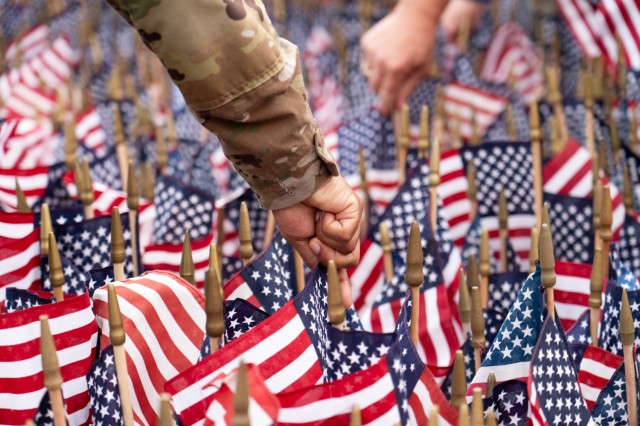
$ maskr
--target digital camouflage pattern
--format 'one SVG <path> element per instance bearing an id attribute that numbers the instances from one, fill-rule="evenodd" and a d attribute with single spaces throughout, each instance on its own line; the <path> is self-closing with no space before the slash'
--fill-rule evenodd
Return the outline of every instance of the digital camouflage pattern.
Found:
<path id="1" fill-rule="evenodd" d="M 324 144 L 323 138 L 308 106 L 296 46 L 278 37 L 261 2 L 256 0 L 107 0 L 137 30 L 144 42 L 160 59 L 183 94 L 189 107 L 204 126 L 219 136 L 226 155 L 257 194 L 263 207 L 273 209 L 287 207 L 307 198 L 325 181 L 329 174 L 338 175 L 337 167 Z"/>

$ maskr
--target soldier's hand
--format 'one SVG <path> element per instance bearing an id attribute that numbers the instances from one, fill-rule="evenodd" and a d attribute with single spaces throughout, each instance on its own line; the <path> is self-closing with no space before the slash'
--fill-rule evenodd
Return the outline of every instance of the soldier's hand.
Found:
<path id="1" fill-rule="evenodd" d="M 290 242 L 310 268 L 315 268 L 318 263 L 327 264 L 329 260 L 334 260 L 338 269 L 353 266 L 359 261 L 360 251 L 360 226 L 362 211 L 362 203 L 355 193 L 341 176 L 328 178 L 324 185 L 316 190 L 314 194 L 303 202 L 289 207 L 272 211 L 279 230 L 284 237 Z M 350 306 L 352 302 L 348 278 L 344 270 L 339 273 L 345 306 Z"/>
<path id="2" fill-rule="evenodd" d="M 451 0 L 441 17 L 440 22 L 449 39 L 454 39 L 460 29 L 461 25 L 466 22 L 470 22 L 472 26 L 475 26 L 481 17 L 485 7 L 485 5 L 477 1 L 469 0 Z"/>

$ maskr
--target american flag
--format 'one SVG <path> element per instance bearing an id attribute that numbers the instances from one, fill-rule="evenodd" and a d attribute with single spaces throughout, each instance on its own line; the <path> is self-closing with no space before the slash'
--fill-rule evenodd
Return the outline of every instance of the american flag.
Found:
<path id="1" fill-rule="evenodd" d="M 515 300 L 523 283 L 527 279 L 528 273 L 522 272 L 508 272 L 504 273 L 492 273 L 489 275 L 488 296 L 488 308 L 503 313 L 507 313 Z"/>
<path id="2" fill-rule="evenodd" d="M 127 356 L 128 380 L 134 411 L 134 421 L 144 424 L 154 424 L 157 418 L 160 402 L 160 394 L 165 383 L 196 363 L 200 354 L 200 348 L 204 335 L 205 316 L 204 309 L 204 297 L 201 292 L 180 278 L 166 272 L 152 271 L 131 279 L 114 283 L 122 316 L 126 339 L 124 345 Z M 105 348 L 109 343 L 109 335 L 107 289 L 103 287 L 94 293 L 94 306 L 98 324 L 102 331 L 101 347 Z"/>
<path id="3" fill-rule="evenodd" d="M 61 144 L 61 136 L 54 131 L 54 127 L 50 121 L 27 118 L 20 119 L 8 120 L 0 124 L 0 149 L 2 153 L 0 160 L 0 167 L 7 169 L 21 169 L 26 170 L 36 167 L 51 165 L 55 158 L 55 147 Z"/>
<path id="4" fill-rule="evenodd" d="M 482 226 L 489 232 L 490 246 L 493 253 L 499 252 L 500 246 L 498 216 L 498 199 L 500 190 L 504 189 L 509 211 L 508 238 L 520 262 L 521 270 L 528 270 L 531 227 L 535 226 L 535 217 L 532 210 L 533 202 L 533 178 L 531 170 L 531 151 L 530 144 L 521 142 L 507 143 L 494 142 L 496 143 L 486 143 L 478 147 L 468 147 L 461 150 L 464 163 L 466 169 L 469 162 L 473 161 L 476 173 L 478 211 Z"/>
<path id="5" fill-rule="evenodd" d="M 444 106 L 449 121 L 455 121 L 459 123 L 461 136 L 467 140 L 471 139 L 473 135 L 472 119 L 475 113 L 475 120 L 478 133 L 483 136 L 490 127 L 506 107 L 508 100 L 501 96 L 483 89 L 462 84 L 458 82 L 453 82 L 446 85 L 443 90 L 444 98 Z"/>
<path id="6" fill-rule="evenodd" d="M 114 277 L 113 264 L 103 268 L 99 268 L 93 269 L 88 272 L 89 277 L 85 283 L 85 286 L 89 294 L 92 299 L 95 291 L 106 284 L 110 283 L 114 281 Z"/>
<path id="7" fill-rule="evenodd" d="M 18 55 L 22 61 L 27 61 L 40 53 L 48 47 L 50 34 L 48 26 L 44 24 L 39 24 L 29 30 L 17 39 L 12 41 L 6 48 L 5 54 L 5 60 L 11 64 L 13 63 Z"/>
<path id="8" fill-rule="evenodd" d="M 279 396 L 281 409 L 278 421 L 288 425 L 300 425 L 315 424 L 319 422 L 335 424 L 347 422 L 353 405 L 358 405 L 361 409 L 363 424 L 388 424 L 400 421 L 404 424 L 421 424 L 426 421 L 434 404 L 438 404 L 440 408 L 441 424 L 456 424 L 458 416 L 439 389 L 432 375 L 421 361 L 409 336 L 408 318 L 410 314 L 410 302 L 407 300 L 402 311 L 398 325 L 394 335 L 395 342 L 390 346 L 376 349 L 371 356 L 371 366 L 358 372 L 346 376 L 329 384 L 307 388 Z M 349 355 L 354 358 L 360 356 L 360 348 Z"/>
<path id="9" fill-rule="evenodd" d="M 52 293 L 45 293 L 37 291 L 32 291 L 25 289 L 20 289 L 13 287 L 11 287 L 6 290 L 6 295 L 5 312 L 9 313 L 37 306 L 49 304 L 55 302 Z"/>
<path id="10" fill-rule="evenodd" d="M 81 272 L 88 272 L 93 269 L 111 265 L 110 249 L 111 245 L 111 216 L 101 216 L 78 223 L 74 223 L 53 227 L 60 255 L 70 260 Z M 122 226 L 126 253 L 125 266 L 125 274 L 131 275 L 133 271 L 132 254 L 134 249 L 131 245 L 131 234 L 129 230 L 129 218 L 128 213 L 120 214 Z"/>
<path id="11" fill-rule="evenodd" d="M 625 372 L 624 362 L 617 370 L 600 394 L 597 402 L 592 411 L 592 416 L 597 425 L 624 425 L 629 424 L 629 416 L 627 412 L 627 398 Z M 639 365 L 636 360 L 636 372 Z M 633 414 L 638 416 L 638 413 Z"/>
<path id="12" fill-rule="evenodd" d="M 373 240 L 367 238 L 361 243 L 360 252 L 360 262 L 355 266 L 348 269 L 348 274 L 350 282 L 354 307 L 357 312 L 362 313 L 362 309 L 370 309 L 376 297 L 380 293 L 385 281 L 385 276 L 383 262 L 383 251 L 381 246 Z"/>
<path id="13" fill-rule="evenodd" d="M 561 152 L 543 166 L 543 188 L 544 192 L 555 195 L 563 195 L 592 200 L 592 161 L 589 153 L 586 148 L 581 147 L 575 140 L 569 140 Z M 624 221 L 624 207 L 621 194 L 616 186 L 609 182 L 605 177 L 601 177 L 602 185 L 609 184 L 612 203 L 612 230 L 614 234 L 614 240 L 616 240 Z"/>
<path id="14" fill-rule="evenodd" d="M 474 349 L 471 342 L 471 337 L 467 334 L 466 339 L 459 349 L 463 352 L 464 367 L 465 373 L 466 387 L 470 383 L 475 374 Z M 453 380 L 453 365 L 452 365 L 444 381 L 441 386 L 441 389 L 444 395 L 450 400 L 451 398 L 451 388 Z"/>
<path id="15" fill-rule="evenodd" d="M 509 380 L 495 386 L 491 396 L 483 400 L 485 412 L 491 409 L 495 412 L 497 423 L 503 425 L 525 426 L 527 423 L 527 414 L 529 406 L 529 398 L 527 392 L 526 383 L 518 380 Z"/>
<path id="16" fill-rule="evenodd" d="M 168 243 L 154 244 L 147 246 L 143 255 L 142 260 L 145 270 L 161 270 L 179 274 L 183 242 L 179 243 Z M 204 238 L 197 240 L 190 240 L 195 271 L 195 278 L 198 288 L 204 288 L 205 273 L 209 266 L 209 260 L 210 244 L 213 240 L 212 233 Z"/>
<path id="17" fill-rule="evenodd" d="M 238 338 L 261 322 L 269 317 L 268 313 L 256 307 L 250 303 L 242 299 L 234 299 L 236 300 L 224 301 L 225 333 L 225 342 L 228 343 Z"/>
<path id="18" fill-rule="evenodd" d="M 212 222 L 213 200 L 211 196 L 168 176 L 158 175 L 156 183 L 154 200 L 155 204 L 154 233 L 153 239 L 155 243 L 174 242 L 182 242 L 185 233 L 188 229 L 192 239 L 198 240 L 211 234 L 212 228 Z"/>
<path id="19" fill-rule="evenodd" d="M 572 262 L 585 263 L 591 263 L 593 258 L 593 251 L 594 239 L 592 231 L 593 226 L 592 215 L 592 199 L 562 195 L 554 195 L 545 192 L 542 197 L 549 206 L 550 227 L 554 244 L 554 254 L 556 259 Z"/>
<path id="20" fill-rule="evenodd" d="M 13 212 L 11 213 L 0 211 L 0 246 L 22 239 L 32 233 L 35 228 L 34 223 L 34 214 L 30 213 L 21 213 Z"/>
<path id="21" fill-rule="evenodd" d="M 274 313 L 289 301 L 296 287 L 295 278 L 293 249 L 278 232 L 266 249 L 255 258 L 244 268 L 231 278 L 224 285 L 225 300 L 243 299 L 270 314 Z"/>
<path id="22" fill-rule="evenodd" d="M 77 141 L 83 144 L 88 148 L 95 152 L 97 156 L 102 156 L 106 154 L 106 150 L 107 140 L 106 135 L 102 127 L 101 119 L 95 107 L 91 107 L 77 114 L 76 118 L 75 133 Z"/>
<path id="23" fill-rule="evenodd" d="M 589 309 L 590 281 L 592 266 L 589 264 L 575 263 L 556 260 L 556 266 L 555 268 L 557 279 L 554 289 L 555 307 L 557 314 L 564 330 L 570 329 L 580 318 L 585 311 Z"/>
<path id="24" fill-rule="evenodd" d="M 437 187 L 437 193 L 442 203 L 440 210 L 442 215 L 447 221 L 451 238 L 457 247 L 462 248 L 465 236 L 468 232 L 471 225 L 470 215 L 471 205 L 467 197 L 468 183 L 466 177 L 466 171 L 464 163 L 458 150 L 449 150 L 441 154 L 440 163 L 440 183 Z"/>
<path id="25" fill-rule="evenodd" d="M 586 309 L 583 313 L 566 332 L 566 336 L 567 342 L 571 345 L 590 345 L 592 342 L 590 334 L 590 311 Z"/>
<path id="26" fill-rule="evenodd" d="M 540 96 L 544 86 L 544 77 L 541 72 L 542 67 L 533 43 L 522 28 L 517 23 L 509 22 L 499 26 L 495 31 L 485 54 L 481 76 L 484 80 L 496 83 L 507 83 L 511 74 L 515 81 L 515 89 L 525 103 L 529 103 Z"/>
<path id="27" fill-rule="evenodd" d="M 622 300 L 622 293 L 623 287 L 613 281 L 610 281 L 604 294 L 600 327 L 600 347 L 608 351 L 621 356 L 623 355 L 623 349 L 620 337 L 620 312 Z M 640 289 L 637 288 L 633 289 L 629 289 L 627 293 L 634 321 L 634 325 L 637 324 L 640 314 Z M 635 333 L 635 344 L 640 346 L 640 327 L 634 327 Z"/>
<path id="28" fill-rule="evenodd" d="M 620 260 L 630 269 L 634 272 L 636 276 L 640 276 L 640 224 L 636 218 L 625 215 L 625 219 L 624 224 L 620 231 L 620 239 L 618 244 Z"/>
<path id="29" fill-rule="evenodd" d="M 174 409 L 183 422 L 191 424 L 204 419 L 206 411 L 211 401 L 210 393 L 205 391 L 204 386 L 218 375 L 234 368 L 241 358 L 247 363 L 253 363 L 259 366 L 265 378 L 268 388 L 274 393 L 294 391 L 309 386 L 328 381 L 333 371 L 338 371 L 341 366 L 329 363 L 329 339 L 336 336 L 328 331 L 326 294 L 327 294 L 326 270 L 322 268 L 314 271 L 304 290 L 268 318 L 249 331 L 241 338 L 233 341 L 168 383 L 165 388 L 171 393 Z M 348 346 L 355 343 L 353 332 L 344 332 L 338 336 Z"/>
<path id="30" fill-rule="evenodd" d="M 578 373 L 578 379 L 582 394 L 590 412 L 595 406 L 600 394 L 612 378 L 616 371 L 623 364 L 623 358 L 599 348 L 587 345 L 584 349 L 584 354 L 579 364 Z"/>
<path id="31" fill-rule="evenodd" d="M 39 230 L 37 229 L 21 239 L 5 243 L 0 246 L 0 302 L 5 301 L 5 293 L 7 288 L 12 287 L 24 289 L 32 289 L 38 286 L 41 278 L 40 261 L 40 241 Z"/>
<path id="32" fill-rule="evenodd" d="M 12 169 L 0 169 L 0 207 L 6 211 L 13 212 L 17 210 L 17 202 L 15 180 L 17 178 L 26 198 L 28 205 L 31 206 L 45 194 L 45 190 L 49 182 L 49 167 L 38 167 L 26 170 Z"/>
<path id="33" fill-rule="evenodd" d="M 592 58 L 599 56 L 604 56 L 610 64 L 615 64 L 618 58 L 618 48 L 616 40 L 617 35 L 621 40 L 626 61 L 629 67 L 635 70 L 640 69 L 640 53 L 637 42 L 640 36 L 638 29 L 640 25 L 640 11 L 637 3 L 618 0 L 559 0 L 558 7 L 566 22 L 572 31 L 585 56 Z"/>
<path id="34" fill-rule="evenodd" d="M 533 353 L 527 388 L 529 393 L 530 401 L 530 410 L 529 417 L 534 426 L 555 424 L 556 420 L 562 418 L 567 419 L 571 418 L 579 425 L 595 425 L 582 395 L 570 352 L 563 333 L 552 316 L 548 315 L 542 327 L 539 340 Z"/>
<path id="35" fill-rule="evenodd" d="M 246 368 L 246 376 L 249 395 L 248 414 L 251 424 L 258 426 L 268 426 L 276 424 L 280 408 L 280 404 L 277 397 L 269 391 L 258 367 L 250 363 Z M 234 411 L 234 397 L 237 387 L 237 368 L 233 372 L 213 380 L 208 387 L 215 392 L 214 399 L 207 410 L 203 426 L 225 426 L 233 424 Z"/>
<path id="36" fill-rule="evenodd" d="M 99 359 L 94 360 L 86 377 L 89 389 L 91 414 L 93 424 L 100 424 L 104 426 L 117 426 L 122 424 L 122 415 L 117 377 L 113 349 L 114 348 L 110 345 L 100 351 Z"/>
<path id="37" fill-rule="evenodd" d="M 0 402 L 0 421 L 4 424 L 21 424 L 34 415 L 45 392 L 39 344 L 40 332 L 39 317 L 44 314 L 48 315 L 50 328 L 55 342 L 63 380 L 62 389 L 70 424 L 83 424 L 89 420 L 89 399 L 88 388 L 85 376 L 95 355 L 97 339 L 97 327 L 90 300 L 88 295 L 66 297 L 63 301 L 44 306 L 39 306 L 0 316 L 0 362 L 7 366 L 0 373 L 0 380 L 5 397 Z"/>
<path id="38" fill-rule="evenodd" d="M 538 262 L 535 272 L 528 277 L 521 289 L 494 341 L 489 348 L 485 357 L 468 390 L 469 397 L 475 388 L 480 388 L 484 393 L 486 389 L 487 381 L 490 371 L 495 373 L 497 384 L 511 380 L 519 380 L 525 382 L 528 376 L 534 349 L 542 325 L 542 300 L 540 292 L 541 280 L 541 270 Z"/>

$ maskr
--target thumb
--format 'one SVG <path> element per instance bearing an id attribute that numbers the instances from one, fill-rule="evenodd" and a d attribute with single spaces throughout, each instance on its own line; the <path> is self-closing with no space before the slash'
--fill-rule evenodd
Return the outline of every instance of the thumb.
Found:
<path id="1" fill-rule="evenodd" d="M 318 264 L 318 258 L 317 254 L 320 252 L 320 248 L 317 242 L 311 243 L 307 240 L 294 240 L 289 242 L 300 256 L 304 262 L 309 268 L 313 270 Z"/>

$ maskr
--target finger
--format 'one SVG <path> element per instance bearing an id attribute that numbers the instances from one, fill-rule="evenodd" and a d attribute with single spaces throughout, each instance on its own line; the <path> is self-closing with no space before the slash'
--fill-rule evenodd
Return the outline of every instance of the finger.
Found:
<path id="1" fill-rule="evenodd" d="M 368 67 L 369 67 L 368 72 L 368 76 L 367 76 L 370 88 L 375 93 L 377 93 L 379 89 L 384 76 L 384 66 L 381 64 L 376 64 L 375 66 L 369 62 Z"/>
<path id="2" fill-rule="evenodd" d="M 355 247 L 355 240 L 359 239 L 359 228 L 361 224 L 361 215 L 352 215 L 349 217 L 340 219 L 334 214 L 325 212 L 316 226 L 316 237 L 329 246 L 338 250 L 345 254 L 352 251 Z"/>
<path id="3" fill-rule="evenodd" d="M 314 252 L 310 245 L 310 241 L 293 241 L 289 240 L 289 242 L 292 246 L 298 253 L 304 262 L 310 269 L 314 269 L 319 263 L 317 255 Z"/>
<path id="4" fill-rule="evenodd" d="M 310 242 L 310 246 L 314 247 L 318 250 L 317 257 L 318 261 L 324 265 L 328 264 L 329 260 L 333 260 L 338 268 L 348 268 L 354 266 L 358 263 L 360 255 L 360 248 L 359 239 L 354 250 L 348 254 L 344 254 L 325 244 L 317 238 L 313 238 Z"/>
<path id="5" fill-rule="evenodd" d="M 408 78 L 402 83 L 398 91 L 398 95 L 397 99 L 396 108 L 402 108 L 402 105 L 406 102 L 425 75 L 424 69 L 416 71 Z"/>
<path id="6" fill-rule="evenodd" d="M 380 85 L 379 96 L 379 100 L 377 106 L 380 112 L 384 115 L 388 115 L 394 108 L 396 104 L 397 95 L 397 91 L 404 75 L 398 71 L 393 71 L 387 70 Z"/>
<path id="7" fill-rule="evenodd" d="M 345 308 L 350 308 L 353 304 L 352 297 L 351 284 L 346 269 L 340 269 L 338 270 L 340 286 L 343 300 L 343 304 Z"/>

